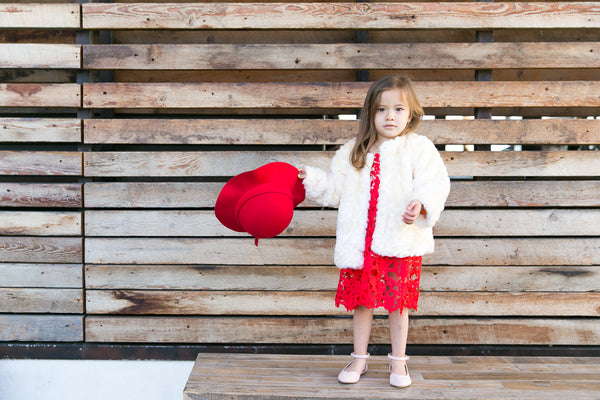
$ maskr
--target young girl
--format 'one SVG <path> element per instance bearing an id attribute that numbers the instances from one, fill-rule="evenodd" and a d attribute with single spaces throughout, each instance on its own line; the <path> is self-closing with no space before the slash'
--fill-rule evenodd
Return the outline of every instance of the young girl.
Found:
<path id="1" fill-rule="evenodd" d="M 408 359 L 405 352 L 408 330 L 408 309 L 417 310 L 422 255 L 433 252 L 434 244 L 432 229 L 439 217 L 450 189 L 450 183 L 445 165 L 433 143 L 425 137 L 413 132 L 419 124 L 423 112 L 410 81 L 405 77 L 389 76 L 375 81 L 368 91 L 360 116 L 360 128 L 357 136 L 339 149 L 332 160 L 329 172 L 309 166 L 299 170 L 299 178 L 303 180 L 307 198 L 312 199 L 325 206 L 339 207 L 334 262 L 341 269 L 336 297 L 336 306 L 343 305 L 349 311 L 353 310 L 354 359 L 339 373 L 338 380 L 343 383 L 356 383 L 367 370 L 367 349 L 370 336 L 374 308 L 383 307 L 388 311 L 392 350 L 388 356 L 390 360 L 390 385 L 402 388 L 411 384 L 406 363 Z"/>

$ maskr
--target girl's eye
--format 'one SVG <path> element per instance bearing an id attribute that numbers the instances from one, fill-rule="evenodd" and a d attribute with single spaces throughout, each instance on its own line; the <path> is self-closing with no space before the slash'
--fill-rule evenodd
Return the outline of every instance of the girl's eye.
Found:
<path id="1" fill-rule="evenodd" d="M 404 110 L 404 109 L 400 107 L 399 107 L 395 109 L 397 110 L 395 111 L 400 112 Z"/>
<path id="2" fill-rule="evenodd" d="M 382 112 L 386 110 L 382 107 L 380 107 L 376 110 L 379 112 Z"/>

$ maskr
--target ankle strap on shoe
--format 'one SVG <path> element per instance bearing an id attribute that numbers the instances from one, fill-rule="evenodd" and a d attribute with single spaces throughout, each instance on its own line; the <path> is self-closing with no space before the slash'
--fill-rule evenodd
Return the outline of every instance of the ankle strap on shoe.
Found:
<path id="1" fill-rule="evenodd" d="M 351 355 L 353 358 L 360 359 L 368 359 L 370 357 L 370 353 L 368 353 L 365 355 L 358 355 L 354 353 L 351 353 Z"/>
<path id="2" fill-rule="evenodd" d="M 388 359 L 395 361 L 408 361 L 409 359 L 409 357 L 407 356 L 400 356 L 402 357 L 393 356 L 390 352 L 388 355 Z"/>

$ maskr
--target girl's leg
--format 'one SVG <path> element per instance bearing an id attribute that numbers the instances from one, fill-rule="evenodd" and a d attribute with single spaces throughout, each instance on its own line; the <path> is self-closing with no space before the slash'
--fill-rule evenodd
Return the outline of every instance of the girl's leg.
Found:
<path id="1" fill-rule="evenodd" d="M 408 309 L 405 308 L 401 314 L 399 310 L 389 313 L 389 322 L 391 339 L 392 349 L 392 355 L 398 357 L 405 356 L 408 332 L 408 319 L 409 321 Z M 404 361 L 398 361 L 394 360 L 392 363 L 392 373 L 402 375 L 406 374 L 405 366 L 406 362 Z"/>
<path id="2" fill-rule="evenodd" d="M 373 313 L 373 309 L 369 309 L 363 306 L 360 306 L 354 310 L 353 321 L 354 353 L 358 355 L 366 355 L 371 332 Z M 360 373 L 364 370 L 367 360 L 365 359 L 355 359 L 347 369 L 347 371 L 352 371 Z"/>

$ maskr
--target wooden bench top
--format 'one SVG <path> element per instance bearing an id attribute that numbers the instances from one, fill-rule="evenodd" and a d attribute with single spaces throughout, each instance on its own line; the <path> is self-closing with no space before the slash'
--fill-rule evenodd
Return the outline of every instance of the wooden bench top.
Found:
<path id="1" fill-rule="evenodd" d="M 386 356 L 371 357 L 368 372 L 357 385 L 345 385 L 338 383 L 336 377 L 339 371 L 350 358 L 345 356 L 227 354 L 199 354 L 183 393 L 183 400 L 218 399 L 436 399 L 531 399 L 545 399 L 566 396 L 580 400 L 597 399 L 600 386 L 600 358 L 522 357 L 476 357 L 456 356 L 448 357 L 416 356 L 411 358 L 408 364 L 413 383 L 411 387 L 397 390 L 389 385 L 388 361 Z"/>

